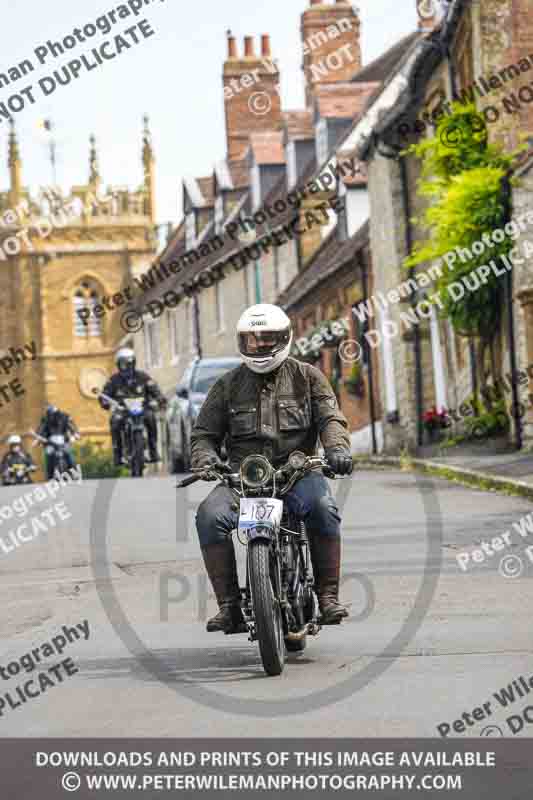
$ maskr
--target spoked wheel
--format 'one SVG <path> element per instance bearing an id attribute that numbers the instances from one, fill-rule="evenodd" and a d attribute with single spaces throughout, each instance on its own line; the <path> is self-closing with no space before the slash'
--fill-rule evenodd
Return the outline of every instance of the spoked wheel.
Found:
<path id="1" fill-rule="evenodd" d="M 302 652 L 305 650 L 307 642 L 307 636 L 305 636 L 298 640 L 293 640 L 286 638 L 285 641 L 287 652 L 294 653 Z M 290 561 L 290 566 L 293 570 L 297 568 L 300 559 L 297 548 L 292 544 L 288 549 L 287 556 Z M 293 607 L 293 613 L 297 612 L 297 624 L 302 627 L 305 623 L 305 617 L 303 608 L 300 606 L 296 608 Z M 292 520 L 289 520 L 288 525 L 291 526 Z M 300 574 L 302 571 L 302 566 L 300 563 Z"/>
<path id="2" fill-rule="evenodd" d="M 144 469 L 144 433 L 140 430 L 134 430 L 132 438 L 132 452 L 131 463 L 132 477 L 142 477 Z"/>
<path id="3" fill-rule="evenodd" d="M 258 641 L 263 665 L 267 674 L 271 676 L 279 675 L 283 672 L 285 657 L 285 646 L 280 606 L 275 597 L 270 555 L 271 551 L 270 544 L 262 540 L 258 540 L 249 546 L 249 564 L 251 593 Z"/>

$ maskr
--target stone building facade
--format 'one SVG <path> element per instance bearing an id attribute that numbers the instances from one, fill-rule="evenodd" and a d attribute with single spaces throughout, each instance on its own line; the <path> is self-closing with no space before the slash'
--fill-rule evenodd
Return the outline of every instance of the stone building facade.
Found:
<path id="1" fill-rule="evenodd" d="M 428 442 L 423 423 L 423 414 L 432 407 L 457 409 L 478 390 L 479 363 L 475 343 L 455 333 L 449 321 L 438 317 L 435 306 L 426 302 L 438 273 L 438 264 L 424 263 L 409 272 L 402 264 L 416 242 L 426 237 L 416 224 L 428 201 L 416 190 L 420 167 L 418 160 L 402 152 L 410 142 L 432 134 L 434 129 L 423 121 L 423 115 L 453 99 L 473 100 L 487 119 L 490 137 L 510 147 L 515 145 L 520 135 L 532 137 L 531 106 L 524 101 L 517 110 L 513 95 L 525 99 L 524 91 L 519 94 L 533 65 L 529 58 L 533 21 L 522 3 L 455 0 L 446 6 L 443 16 L 424 21 L 419 35 L 386 80 L 386 87 L 374 97 L 365 114 L 344 144 L 343 155 L 354 153 L 367 163 L 370 201 L 370 237 L 376 302 L 371 309 L 377 327 L 376 348 L 379 355 L 385 450 L 395 452 L 405 448 L 415 451 Z M 531 275 L 527 257 L 522 265 L 515 264 L 513 303 L 517 359 L 527 364 Z M 510 372 L 511 347 L 508 316 L 505 312 L 496 341 L 504 373 Z M 530 199 L 529 164 L 517 171 L 523 185 L 513 191 L 513 207 L 525 209 Z M 524 397 L 527 392 L 525 378 L 518 392 Z M 529 410 L 525 428 L 526 435 L 531 428 Z M 516 431 L 511 427 L 510 438 L 514 439 Z M 510 70 L 511 63 L 522 67 Z"/>
<path id="2" fill-rule="evenodd" d="M 53 404 L 68 412 L 75 420 L 83 437 L 108 443 L 108 417 L 100 408 L 92 390 L 101 387 L 114 368 L 114 357 L 117 348 L 125 337 L 118 319 L 128 299 L 125 290 L 133 285 L 133 278 L 145 270 L 156 253 L 154 186 L 154 157 L 146 119 L 142 155 L 144 182 L 136 191 L 123 187 L 103 187 L 99 171 L 94 138 L 91 142 L 89 180 L 86 185 L 73 186 L 67 198 L 54 188 L 46 189 L 36 200 L 22 184 L 22 156 L 13 126 L 9 138 L 10 189 L 0 195 L 2 265 L 0 271 L 0 289 L 3 299 L 3 310 L 0 319 L 0 356 L 8 359 L 31 342 L 36 358 L 17 363 L 4 380 L 19 379 L 25 394 L 4 404 L 0 418 L 0 438 L 16 431 L 25 436 L 25 447 L 29 444 L 28 430 L 36 428 L 46 404 Z"/>

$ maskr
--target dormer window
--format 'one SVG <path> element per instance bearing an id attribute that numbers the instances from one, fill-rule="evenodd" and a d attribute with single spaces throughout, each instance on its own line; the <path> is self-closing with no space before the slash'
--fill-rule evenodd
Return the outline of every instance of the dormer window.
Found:
<path id="1" fill-rule="evenodd" d="M 320 165 L 328 159 L 328 135 L 327 122 L 325 118 L 321 118 L 316 126 L 316 147 L 317 163 Z"/>
<path id="2" fill-rule="evenodd" d="M 196 222 L 194 210 L 186 214 L 186 246 L 187 250 L 193 249 L 196 244 Z"/>
<path id="3" fill-rule="evenodd" d="M 224 202 L 222 194 L 218 194 L 216 198 L 215 203 L 215 234 L 220 234 L 222 231 L 222 227 L 224 216 Z"/>
<path id="4" fill-rule="evenodd" d="M 296 150 L 295 141 L 291 141 L 287 144 L 286 151 L 287 172 L 288 188 L 291 189 L 297 182 L 297 177 L 298 179 L 297 171 Z"/>

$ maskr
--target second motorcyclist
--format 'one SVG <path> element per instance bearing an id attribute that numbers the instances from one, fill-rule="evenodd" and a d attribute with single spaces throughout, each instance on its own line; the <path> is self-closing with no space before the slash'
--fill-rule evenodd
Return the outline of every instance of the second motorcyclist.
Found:
<path id="1" fill-rule="evenodd" d="M 260 304 L 250 308 L 241 316 L 237 328 L 237 344 L 244 363 L 218 380 L 212 387 L 201 409 L 191 438 L 192 468 L 197 471 L 209 467 L 221 468 L 220 448 L 225 439 L 231 469 L 236 472 L 245 456 L 255 453 L 264 455 L 276 467 L 285 462 L 292 451 L 299 450 L 308 455 L 316 454 L 317 439 L 321 441 L 331 468 L 338 475 L 350 474 L 353 468 L 346 419 L 340 410 L 333 390 L 322 371 L 289 356 L 292 340 L 292 324 L 282 309 L 272 305 Z M 304 520 L 309 534 L 315 583 L 323 624 L 336 624 L 348 613 L 338 600 L 341 550 L 339 511 L 323 473 L 313 472 L 304 476 L 286 495 L 287 504 L 295 514 Z M 243 625 L 234 549 L 230 533 L 237 525 L 239 507 L 230 489 L 219 484 L 199 506 L 196 520 L 204 562 L 220 608 L 219 613 L 207 623 L 207 631 L 238 632 Z"/>
<path id="2" fill-rule="evenodd" d="M 77 427 L 68 413 L 62 411 L 53 404 L 49 404 L 41 420 L 37 433 L 41 437 L 48 439 L 52 436 L 64 436 L 67 445 L 65 449 L 65 458 L 67 462 L 67 469 L 74 469 L 76 465 L 72 451 L 69 445 L 71 440 L 80 438 L 80 434 Z M 53 478 L 55 467 L 52 457 L 47 456 L 46 463 L 47 479 Z"/>
<path id="3" fill-rule="evenodd" d="M 147 374 L 136 369 L 136 359 L 134 351 L 129 348 L 121 348 L 116 355 L 116 363 L 118 371 L 111 377 L 102 390 L 104 394 L 118 402 L 125 398 L 143 398 L 145 402 L 144 420 L 147 433 L 149 456 L 149 461 L 154 463 L 161 461 L 157 448 L 157 422 L 154 408 L 164 408 L 167 402 L 154 380 Z M 111 414 L 110 425 L 115 466 L 119 466 L 125 463 L 122 448 L 122 441 L 121 430 L 125 419 L 118 409 Z M 110 404 L 101 395 L 98 400 L 102 408 L 109 410 Z"/>

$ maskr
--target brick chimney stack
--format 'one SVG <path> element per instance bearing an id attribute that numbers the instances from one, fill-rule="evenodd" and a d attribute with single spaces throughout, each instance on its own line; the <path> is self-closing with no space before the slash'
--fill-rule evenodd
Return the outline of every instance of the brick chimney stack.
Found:
<path id="1" fill-rule="evenodd" d="M 301 30 L 303 50 L 303 60 L 302 67 L 304 74 L 306 98 L 306 104 L 308 108 L 312 105 L 314 96 L 313 87 L 319 84 L 329 84 L 349 80 L 361 67 L 360 21 L 350 2 L 346 0 L 337 0 L 333 3 L 322 0 L 310 0 L 310 5 L 301 17 Z"/>
<path id="2" fill-rule="evenodd" d="M 281 122 L 281 104 L 278 90 L 280 77 L 278 67 L 271 59 L 270 36 L 265 34 L 261 36 L 260 49 L 256 55 L 253 36 L 244 37 L 243 55 L 239 56 L 235 37 L 228 30 L 228 55 L 223 68 L 223 80 L 227 144 L 227 157 L 232 160 L 238 160 L 242 158 L 248 146 L 248 138 L 251 133 L 277 130 Z"/>

